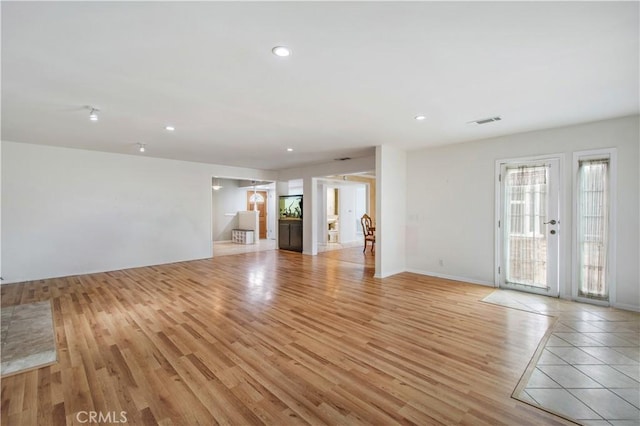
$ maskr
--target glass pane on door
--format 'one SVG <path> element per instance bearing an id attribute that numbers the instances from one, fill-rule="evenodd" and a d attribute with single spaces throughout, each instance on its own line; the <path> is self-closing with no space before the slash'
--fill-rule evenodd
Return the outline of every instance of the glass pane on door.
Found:
<path id="1" fill-rule="evenodd" d="M 547 227 L 549 192 L 549 165 L 519 165 L 517 166 L 507 166 L 505 173 L 504 190 L 504 221 L 504 235 L 506 283 L 519 284 L 541 288 L 548 288 L 547 272 L 548 250 Z"/>

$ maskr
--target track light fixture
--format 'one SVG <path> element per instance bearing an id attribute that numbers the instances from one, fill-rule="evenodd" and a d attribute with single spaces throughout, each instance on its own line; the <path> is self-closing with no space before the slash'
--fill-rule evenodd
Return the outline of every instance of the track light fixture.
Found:
<path id="1" fill-rule="evenodd" d="M 98 114 L 99 110 L 95 108 L 91 107 L 89 107 L 90 109 L 89 119 L 92 121 L 98 121 Z"/>
<path id="2" fill-rule="evenodd" d="M 144 153 L 146 149 L 146 144 L 138 143 L 139 148 L 139 152 Z"/>

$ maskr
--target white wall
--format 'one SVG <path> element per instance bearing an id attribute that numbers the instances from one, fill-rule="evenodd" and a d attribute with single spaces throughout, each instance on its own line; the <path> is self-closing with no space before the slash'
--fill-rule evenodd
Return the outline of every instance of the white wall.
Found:
<path id="1" fill-rule="evenodd" d="M 287 188 L 288 195 L 302 195 L 304 190 L 303 184 L 303 180 L 301 179 L 297 179 L 289 181 L 288 182 L 288 190 Z"/>
<path id="2" fill-rule="evenodd" d="M 339 239 L 340 243 L 344 244 L 352 242 L 356 240 L 356 220 L 355 216 L 356 202 L 356 185 L 339 185 L 339 192 L 338 204 L 339 210 Z"/>
<path id="3" fill-rule="evenodd" d="M 407 226 L 406 214 L 407 202 L 407 157 L 406 152 L 387 146 L 377 146 L 376 151 L 376 209 L 377 213 L 376 230 L 376 266 L 375 276 L 381 278 L 405 271 L 406 265 L 405 259 Z"/>
<path id="4" fill-rule="evenodd" d="M 253 179 L 275 180 L 275 174 L 251 169 L 151 158 L 138 155 L 126 155 L 8 142 L 2 142 L 2 261 L 5 283 L 119 269 L 210 257 L 212 252 L 212 210 L 211 177 L 222 175 Z"/>
<path id="5" fill-rule="evenodd" d="M 2 188 L 2 149 L 3 145 L 1 141 L 0 142 L 0 188 Z M 2 284 L 2 249 L 2 238 L 0 238 L 0 284 Z M 0 193 L 0 237 L 2 234 L 2 198 Z"/>
<path id="6" fill-rule="evenodd" d="M 373 154 L 372 156 L 356 158 L 345 161 L 335 161 L 324 163 L 315 164 L 304 167 L 281 170 L 278 173 L 278 180 L 283 181 L 288 181 L 300 179 L 307 177 L 315 177 L 319 178 L 334 175 L 348 174 L 374 170 L 376 165 L 376 158 Z"/>
<path id="7" fill-rule="evenodd" d="M 317 188 L 317 193 L 316 208 L 320 214 L 317 215 L 318 243 L 320 245 L 325 245 L 328 241 L 328 226 L 327 217 L 330 203 L 335 201 L 329 195 L 333 195 L 333 191 L 329 191 L 326 182 L 318 181 Z"/>
<path id="8" fill-rule="evenodd" d="M 278 216 L 278 212 L 275 185 L 274 183 L 273 188 L 267 190 L 267 238 L 272 240 L 276 238 L 276 227 Z"/>
<path id="9" fill-rule="evenodd" d="M 367 185 L 362 185 L 356 186 L 355 212 L 355 217 L 356 221 L 355 225 L 356 229 L 356 238 L 360 239 L 364 237 L 361 223 L 361 219 L 363 215 L 367 213 L 368 209 L 367 208 L 368 203 L 367 194 Z"/>
<path id="10" fill-rule="evenodd" d="M 571 295 L 571 219 L 572 151 L 616 147 L 618 155 L 617 218 L 617 271 L 616 296 L 619 306 L 634 309 L 640 309 L 639 262 L 640 255 L 638 239 L 639 225 L 639 116 L 633 116 L 568 127 L 552 129 L 440 147 L 411 152 L 407 162 L 408 195 L 407 212 L 408 218 L 407 269 L 414 272 L 460 278 L 468 281 L 494 285 L 494 170 L 496 160 L 500 159 L 553 154 L 561 154 L 565 159 L 562 174 L 566 191 L 560 205 L 564 206 L 562 226 L 568 236 L 563 253 L 565 261 L 561 267 L 560 286 L 561 296 Z"/>
<path id="11" fill-rule="evenodd" d="M 308 177 L 303 179 L 303 254 L 313 255 L 317 255 L 318 227 L 318 216 L 321 214 L 316 207 L 317 203 L 318 181 L 314 178 Z"/>

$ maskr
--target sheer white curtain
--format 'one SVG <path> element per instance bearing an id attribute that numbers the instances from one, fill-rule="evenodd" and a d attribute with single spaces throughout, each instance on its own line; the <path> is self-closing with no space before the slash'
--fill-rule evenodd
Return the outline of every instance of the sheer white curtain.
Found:
<path id="1" fill-rule="evenodd" d="M 545 165 L 525 166 L 510 167 L 506 168 L 505 185 L 505 225 L 506 281 L 512 283 L 528 285 L 542 288 L 547 286 L 547 244 L 545 223 L 547 214 L 548 182 L 549 167 Z"/>
<path id="2" fill-rule="evenodd" d="M 609 176 L 609 159 L 580 160 L 578 171 L 577 205 L 578 261 L 579 285 L 579 296 L 590 297 L 608 299 L 607 271 L 608 265 Z"/>

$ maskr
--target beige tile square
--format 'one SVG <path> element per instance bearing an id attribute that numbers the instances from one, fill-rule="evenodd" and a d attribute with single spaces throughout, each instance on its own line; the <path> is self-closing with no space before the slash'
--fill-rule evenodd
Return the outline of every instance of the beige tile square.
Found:
<path id="1" fill-rule="evenodd" d="M 614 350 L 637 362 L 640 362 L 640 349 L 636 347 L 612 347 Z"/>
<path id="2" fill-rule="evenodd" d="M 636 361 L 628 357 L 614 349 L 609 347 L 581 347 L 580 349 L 585 352 L 607 364 L 620 364 L 639 365 L 638 361 Z"/>
<path id="3" fill-rule="evenodd" d="M 607 346 L 607 345 L 591 338 L 584 333 L 555 333 L 554 331 L 553 335 L 562 339 L 570 343 L 575 346 Z"/>
<path id="4" fill-rule="evenodd" d="M 628 389 L 609 389 L 613 392 L 631 404 L 640 409 L 640 389 L 632 389 L 626 388 Z"/>
<path id="5" fill-rule="evenodd" d="M 578 399 L 572 395 L 565 389 L 533 389 L 526 392 L 543 407 L 553 410 L 564 415 L 577 420 L 592 419 L 602 419 L 602 417 L 592 410 Z"/>
<path id="6" fill-rule="evenodd" d="M 560 388 L 561 386 L 550 378 L 545 374 L 537 368 L 536 368 L 531 375 L 527 384 L 526 389 L 541 388 Z"/>
<path id="7" fill-rule="evenodd" d="M 635 364 L 637 365 L 611 365 L 611 367 L 633 379 L 638 382 L 640 382 L 640 365 Z"/>
<path id="8" fill-rule="evenodd" d="M 614 393 L 606 389 L 569 389 L 569 392 L 605 419 L 612 420 L 633 420 L 640 423 L 640 410 L 627 402 Z"/>
<path id="9" fill-rule="evenodd" d="M 520 394 L 519 399 L 520 399 L 531 404 L 538 405 L 540 405 L 525 391 L 524 391 Z"/>
<path id="10" fill-rule="evenodd" d="M 549 348 L 548 350 L 559 357 L 563 360 L 570 364 L 603 364 L 603 362 L 596 358 L 583 351 L 577 347 L 556 347 L 554 348 Z"/>
<path id="11" fill-rule="evenodd" d="M 588 321 L 565 320 L 564 318 L 560 318 L 559 322 L 571 328 L 575 331 L 580 332 L 600 332 L 604 331 L 602 328 L 598 327 L 598 322 Z"/>
<path id="12" fill-rule="evenodd" d="M 607 321 L 596 324 L 598 325 L 596 326 L 604 331 L 613 332 L 636 332 L 640 331 L 639 323 L 634 321 L 618 321 L 612 322 Z"/>
<path id="13" fill-rule="evenodd" d="M 538 366 L 539 369 L 556 382 L 565 388 L 600 388 L 603 386 L 571 365 L 562 366 L 552 365 L 545 365 L 543 366 Z"/>
<path id="14" fill-rule="evenodd" d="M 563 348 L 570 348 L 568 347 L 551 347 L 543 349 L 543 352 L 538 360 L 537 365 L 564 365 L 568 363 L 565 361 L 551 351 L 552 349 Z"/>
<path id="15" fill-rule="evenodd" d="M 582 372 L 602 385 L 607 388 L 638 388 L 640 384 L 635 380 L 607 365 L 577 365 L 574 367 Z"/>
<path id="16" fill-rule="evenodd" d="M 623 332 L 619 333 L 613 333 L 614 335 L 615 336 L 630 342 L 639 347 L 639 351 L 640 349 L 640 333 L 630 332 Z"/>
<path id="17" fill-rule="evenodd" d="M 556 332 L 565 332 L 572 333 L 576 332 L 576 330 L 565 324 L 561 323 L 557 323 L 554 328 L 553 331 Z"/>
<path id="18" fill-rule="evenodd" d="M 552 334 L 549 338 L 545 346 L 547 347 L 568 346 L 572 346 L 570 343 Z"/>
<path id="19" fill-rule="evenodd" d="M 582 333 L 583 335 L 596 341 L 607 346 L 625 347 L 628 346 L 636 346 L 638 345 L 625 339 L 619 337 L 612 333 L 605 332 L 595 333 L 587 332 L 589 333 Z M 596 344 L 592 346 L 597 346 Z"/>
<path id="20" fill-rule="evenodd" d="M 576 311 L 578 312 L 563 313 L 562 317 L 567 319 L 581 321 L 603 321 L 603 318 L 595 314 L 589 312 L 583 311 Z"/>

